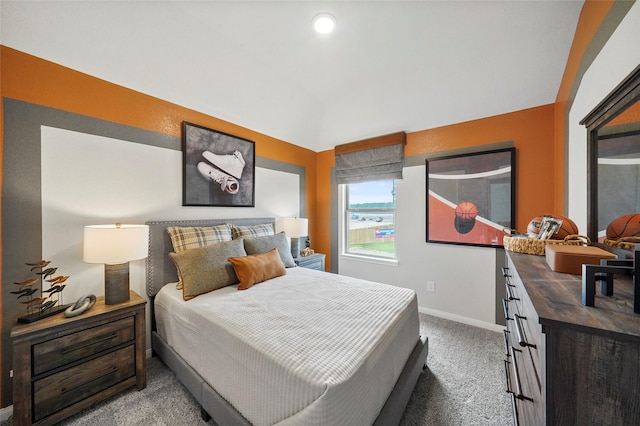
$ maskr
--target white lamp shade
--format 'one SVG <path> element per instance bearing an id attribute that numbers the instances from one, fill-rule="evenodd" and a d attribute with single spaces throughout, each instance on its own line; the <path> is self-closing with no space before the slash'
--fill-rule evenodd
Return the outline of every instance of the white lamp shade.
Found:
<path id="1" fill-rule="evenodd" d="M 283 221 L 283 230 L 288 237 L 293 238 L 297 238 L 308 235 L 308 218 L 284 218 Z"/>
<path id="2" fill-rule="evenodd" d="M 88 263 L 119 264 L 148 257 L 148 243 L 149 231 L 147 225 L 124 225 L 97 225 L 85 226 L 84 231 L 84 241 L 83 260 Z"/>

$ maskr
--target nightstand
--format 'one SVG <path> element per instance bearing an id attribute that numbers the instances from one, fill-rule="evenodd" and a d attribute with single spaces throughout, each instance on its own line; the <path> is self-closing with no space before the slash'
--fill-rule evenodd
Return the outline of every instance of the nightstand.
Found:
<path id="1" fill-rule="evenodd" d="M 145 317 L 146 301 L 131 290 L 129 301 L 115 305 L 104 305 L 104 297 L 98 297 L 95 305 L 85 313 L 73 318 L 65 318 L 62 313 L 28 324 L 14 323 L 11 334 L 13 349 L 13 421 L 15 425 L 46 425 L 53 424 L 125 389 L 135 385 L 140 390 L 146 388 Z"/>
<path id="2" fill-rule="evenodd" d="M 325 254 L 316 253 L 309 256 L 301 256 L 293 259 L 297 266 L 305 268 L 318 270 L 325 271 Z"/>

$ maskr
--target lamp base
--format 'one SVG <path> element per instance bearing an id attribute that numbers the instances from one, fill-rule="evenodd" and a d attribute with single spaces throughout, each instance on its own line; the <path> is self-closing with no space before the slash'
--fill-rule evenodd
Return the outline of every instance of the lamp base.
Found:
<path id="1" fill-rule="evenodd" d="M 291 253 L 294 258 L 296 258 L 300 257 L 300 251 L 301 247 L 300 240 L 302 239 L 293 237 L 291 239 Z"/>
<path id="2" fill-rule="evenodd" d="M 130 299 L 129 282 L 129 261 L 121 264 L 105 264 L 105 305 L 113 305 L 125 302 Z"/>

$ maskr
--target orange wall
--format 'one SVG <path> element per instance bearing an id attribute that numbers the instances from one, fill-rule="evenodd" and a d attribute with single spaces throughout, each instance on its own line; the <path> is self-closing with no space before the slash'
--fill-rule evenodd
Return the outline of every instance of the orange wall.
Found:
<path id="1" fill-rule="evenodd" d="M 553 183 L 557 173 L 552 166 L 554 139 L 553 117 L 554 104 L 515 112 L 408 134 L 405 155 L 409 156 L 470 147 L 477 147 L 480 151 L 483 145 L 513 140 L 516 148 L 516 229 L 524 232 L 529 221 L 538 214 L 555 213 L 553 203 Z"/>
<path id="2" fill-rule="evenodd" d="M 586 0 L 580 14 L 569 55 L 559 90 L 556 99 L 555 125 L 554 168 L 559 171 L 564 170 L 566 162 L 565 155 L 566 145 L 565 141 L 567 137 L 565 124 L 568 120 L 569 112 L 567 108 L 571 106 L 574 86 L 580 82 L 577 78 L 584 55 L 599 28 L 615 2 L 614 0 Z M 555 210 L 560 213 L 564 211 L 566 181 L 562 172 L 557 177 L 553 185 Z"/>
<path id="3" fill-rule="evenodd" d="M 600 27 L 615 2 L 614 0 L 586 0 L 580 14 L 562 81 L 557 95 L 556 102 L 566 102 L 569 98 L 585 52 L 589 46 L 595 34 Z"/>
<path id="4" fill-rule="evenodd" d="M 516 229 L 524 233 L 528 223 L 532 218 L 541 214 L 563 213 L 554 208 L 553 195 L 554 180 L 563 172 L 553 168 L 554 136 L 554 118 L 555 104 L 543 106 L 510 113 L 407 134 L 407 144 L 405 148 L 405 156 L 421 155 L 471 147 L 482 149 L 482 145 L 487 145 L 499 142 L 513 141 L 516 148 Z M 331 226 L 330 193 L 330 168 L 334 166 L 335 159 L 334 150 L 318 153 L 318 193 L 317 207 L 318 229 L 329 230 Z M 316 246 L 319 252 L 330 253 L 329 232 L 320 234 L 321 239 Z"/>
<path id="5" fill-rule="evenodd" d="M 335 166 L 335 159 L 334 150 L 319 152 L 316 159 L 317 167 L 317 189 L 316 210 L 317 228 L 323 232 L 317 232 L 318 236 L 312 245 L 317 252 L 326 254 L 326 269 L 331 270 L 331 199 L 331 188 L 332 184 L 331 173 L 331 168 Z"/>
<path id="6" fill-rule="evenodd" d="M 1 45 L 2 71 L 1 80 L 2 96 L 42 105 L 173 136 L 181 136 L 181 121 L 188 121 L 256 141 L 256 155 L 263 157 L 309 167 L 315 165 L 315 152 L 268 136 L 251 130 L 163 100 L 96 78 Z"/>
<path id="7" fill-rule="evenodd" d="M 604 126 L 604 127 L 621 125 L 629 123 L 636 123 L 640 122 L 640 104 L 638 101 L 623 112 L 623 113 L 613 119 Z"/>

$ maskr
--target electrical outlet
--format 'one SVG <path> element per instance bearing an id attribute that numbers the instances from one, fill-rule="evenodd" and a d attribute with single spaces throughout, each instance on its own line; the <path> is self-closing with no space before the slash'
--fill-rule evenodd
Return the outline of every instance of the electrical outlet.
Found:
<path id="1" fill-rule="evenodd" d="M 10 372 L 10 378 L 14 377 L 13 376 L 13 369 L 11 369 Z"/>
<path id="2" fill-rule="evenodd" d="M 435 292 L 435 282 L 433 281 L 427 281 L 427 292 Z"/>

